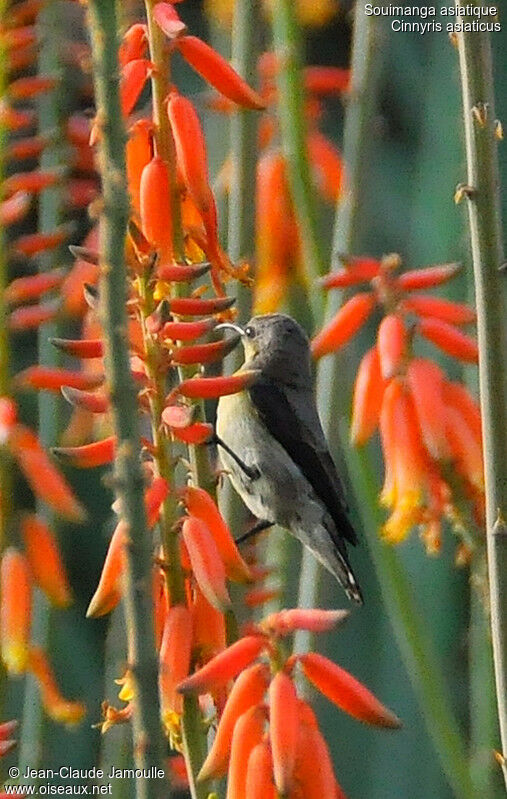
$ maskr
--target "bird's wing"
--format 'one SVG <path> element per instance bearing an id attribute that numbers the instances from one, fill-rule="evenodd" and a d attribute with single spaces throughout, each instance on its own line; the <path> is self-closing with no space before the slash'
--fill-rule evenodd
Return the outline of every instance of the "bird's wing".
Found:
<path id="1" fill-rule="evenodd" d="M 280 443 L 303 474 L 327 509 L 337 528 L 339 534 L 352 543 L 357 543 L 357 536 L 347 516 L 347 507 L 342 486 L 333 461 L 327 447 L 311 392 L 306 392 L 303 398 L 299 392 L 297 406 L 291 398 L 291 392 L 281 388 L 271 380 L 262 378 L 248 389 L 251 400 L 262 421 L 272 436 Z"/>

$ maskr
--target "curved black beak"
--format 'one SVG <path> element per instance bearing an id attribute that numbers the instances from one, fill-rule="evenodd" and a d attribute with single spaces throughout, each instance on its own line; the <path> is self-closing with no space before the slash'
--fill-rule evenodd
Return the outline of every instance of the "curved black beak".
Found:
<path id="1" fill-rule="evenodd" d="M 216 331 L 223 329 L 230 329 L 234 331 L 242 337 L 246 334 L 244 330 L 240 325 L 228 322 L 218 324 L 214 329 Z"/>

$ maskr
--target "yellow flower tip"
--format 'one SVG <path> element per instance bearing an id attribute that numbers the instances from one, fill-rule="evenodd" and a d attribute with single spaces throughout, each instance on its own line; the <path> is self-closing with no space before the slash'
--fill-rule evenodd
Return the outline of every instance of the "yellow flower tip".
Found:
<path id="1" fill-rule="evenodd" d="M 298 20 L 302 25 L 310 27 L 321 27 L 329 23 L 337 13 L 338 7 L 336 0 L 298 0 L 296 5 Z"/>
<path id="2" fill-rule="evenodd" d="M 164 729 L 171 743 L 171 747 L 181 752 L 182 739 L 181 724 L 181 716 L 173 710 L 167 709 L 161 714 L 161 718 Z"/>
<path id="3" fill-rule="evenodd" d="M 396 501 L 396 492 L 394 488 L 387 490 L 382 490 L 379 496 L 379 504 L 383 507 L 390 508 L 394 508 Z"/>
<path id="4" fill-rule="evenodd" d="M 153 296 L 154 300 L 158 302 L 171 296 L 171 289 L 170 284 L 164 281 L 157 281 L 154 290 Z"/>
<path id="5" fill-rule="evenodd" d="M 13 642 L 12 644 L 4 643 L 2 650 L 2 659 L 6 668 L 6 669 L 10 676 L 19 676 L 25 672 L 27 667 L 28 651 L 26 645 L 20 642 Z"/>
<path id="6" fill-rule="evenodd" d="M 86 714 L 86 707 L 82 702 L 76 701 L 71 701 L 62 699 L 62 700 L 51 705 L 46 706 L 46 710 L 48 714 L 55 722 L 70 726 L 74 726 L 80 723 Z"/>
<path id="7" fill-rule="evenodd" d="M 223 28 L 230 29 L 232 26 L 234 7 L 234 0 L 206 0 L 205 5 L 205 11 L 206 15 Z"/>
<path id="8" fill-rule="evenodd" d="M 122 686 L 120 691 L 118 697 L 121 701 L 130 702 L 135 696 L 135 689 L 133 677 L 130 671 L 128 669 L 121 678 L 115 680 L 115 683 Z"/>
<path id="9" fill-rule="evenodd" d="M 398 544 L 406 539 L 413 526 L 420 522 L 420 513 L 419 504 L 421 497 L 419 492 L 411 492 L 407 494 L 397 504 L 393 512 L 390 517 L 381 529 L 381 537 L 390 544 Z"/>

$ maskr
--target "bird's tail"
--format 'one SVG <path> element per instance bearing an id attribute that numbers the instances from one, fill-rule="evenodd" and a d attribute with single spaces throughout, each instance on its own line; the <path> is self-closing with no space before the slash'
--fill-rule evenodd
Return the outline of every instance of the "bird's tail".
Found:
<path id="1" fill-rule="evenodd" d="M 336 534 L 334 530 L 332 536 L 325 522 L 313 528 L 309 534 L 307 530 L 291 528 L 296 536 L 315 556 L 319 561 L 338 581 L 345 591 L 348 598 L 361 606 L 363 602 L 363 596 L 348 559 L 345 543 L 341 541 L 336 541 Z M 332 524 L 331 519 L 328 524 Z"/>

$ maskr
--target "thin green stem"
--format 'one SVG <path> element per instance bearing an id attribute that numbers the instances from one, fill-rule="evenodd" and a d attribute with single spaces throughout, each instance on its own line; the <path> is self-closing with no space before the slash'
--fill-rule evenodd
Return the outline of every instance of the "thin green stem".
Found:
<path id="1" fill-rule="evenodd" d="M 472 565 L 470 600 L 469 668 L 470 676 L 470 762 L 471 776 L 477 797 L 493 797 L 497 786 L 495 761 L 492 756 L 492 741 L 498 734 L 498 725 L 490 628 L 485 606 L 486 599 L 484 589 L 487 584 L 485 553 L 474 554 Z"/>
<path id="2" fill-rule="evenodd" d="M 307 154 L 304 91 L 302 79 L 302 51 L 300 34 L 295 15 L 295 4 L 290 0 L 275 0 L 271 5 L 273 24 L 273 39 L 278 68 L 277 79 L 279 120 L 281 131 L 282 145 L 287 163 L 290 188 L 300 237 L 305 268 L 310 280 L 314 285 L 310 298 L 310 305 L 315 319 L 319 319 L 322 308 L 321 295 L 315 285 L 315 280 L 327 270 L 319 236 L 316 208 Z"/>
<path id="3" fill-rule="evenodd" d="M 140 456 L 137 397 L 130 369 L 127 335 L 127 280 L 124 261 L 124 243 L 129 211 L 125 163 L 125 136 L 118 90 L 118 44 L 116 10 L 113 0 L 92 0 L 89 4 L 89 21 L 94 69 L 94 79 L 97 115 L 101 128 L 99 163 L 102 181 L 103 205 L 100 228 L 100 306 L 106 349 L 105 365 L 115 430 L 118 442 L 115 463 L 115 485 L 121 504 L 122 516 L 128 528 L 127 566 L 125 584 L 125 607 L 130 666 L 135 684 L 133 727 L 134 755 L 137 768 L 161 768 L 161 733 L 157 683 L 157 668 L 151 592 L 152 554 L 151 540 L 147 532 L 144 502 L 144 482 Z M 160 779 L 135 780 L 138 799 L 157 799 L 167 794 L 167 784 Z"/>
<path id="4" fill-rule="evenodd" d="M 356 496 L 362 499 L 356 504 L 379 581 L 384 602 L 410 677 L 419 696 L 430 733 L 448 779 L 457 797 L 471 799 L 475 795 L 470 779 L 465 746 L 447 698 L 447 691 L 430 635 L 414 600 L 412 590 L 395 550 L 379 541 L 377 532 L 381 524 L 378 502 L 378 487 L 370 461 L 365 453 L 358 454 L 350 448 L 345 430 L 337 429 L 336 399 L 343 381 L 343 368 L 339 358 L 322 361 L 318 376 L 318 397 L 324 429 L 329 439 L 338 434 L 341 452 Z M 334 252 L 357 253 L 360 249 L 364 219 L 360 213 L 364 194 L 374 114 L 376 110 L 377 82 L 380 72 L 379 31 L 374 19 L 365 15 L 364 7 L 358 4 L 356 10 L 352 59 L 352 86 L 344 133 L 344 156 L 348 177 L 348 192 L 338 207 L 334 246 Z M 317 583 L 315 567 L 305 562 L 305 579 L 313 585 Z M 338 301 L 330 297 L 327 313 L 328 319 L 336 312 Z M 310 591 L 302 585 L 301 600 L 309 604 L 313 598 L 309 596 Z M 306 642 L 300 639 L 295 643 L 299 647 Z"/>
<path id="5" fill-rule="evenodd" d="M 34 679 L 29 675 L 26 680 L 19 760 L 22 773 L 28 768 L 36 768 L 40 761 L 45 727 L 39 689 Z M 39 51 L 38 70 L 40 75 L 57 75 L 60 68 L 58 43 L 62 34 L 60 13 L 56 1 L 52 0 L 39 11 L 37 26 L 41 43 Z M 38 399 L 39 418 L 38 423 L 39 440 L 46 449 L 57 443 L 59 398 L 47 392 L 40 392 Z M 61 188 L 55 187 L 42 192 L 38 201 L 38 230 L 45 234 L 55 229 L 61 221 L 60 207 L 62 196 Z M 48 130 L 57 131 L 60 126 L 60 92 L 56 90 L 41 96 L 38 105 L 38 126 L 40 134 L 44 135 Z M 46 598 L 41 592 L 37 592 L 32 622 L 32 640 L 39 646 L 47 646 L 50 622 L 50 607 Z M 42 325 L 38 332 L 38 362 L 46 366 L 56 366 L 58 362 L 57 349 L 50 344 L 50 338 L 56 335 L 56 323 Z M 40 169 L 51 169 L 62 166 L 63 159 L 60 141 L 56 140 L 41 154 Z M 39 271 L 48 271 L 54 264 L 54 253 L 39 256 Z M 54 515 L 39 501 L 36 510 L 49 524 L 54 525 Z"/>
<path id="6" fill-rule="evenodd" d="M 463 103 L 467 166 L 467 195 L 477 310 L 479 350 L 479 375 L 485 468 L 486 498 L 486 530 L 491 618 L 498 712 L 503 752 L 507 756 L 507 523 L 507 383 L 505 359 L 507 336 L 505 289 L 505 277 L 499 271 L 504 259 L 500 210 L 494 93 L 490 39 L 488 33 L 463 33 L 458 34 L 459 58 Z M 467 5 L 458 0 L 456 6 L 462 9 Z M 482 2 L 474 2 L 473 6 L 482 7 Z M 504 774 L 507 786 L 507 768 Z"/>
<path id="7" fill-rule="evenodd" d="M 383 602 L 386 609 L 408 672 L 426 718 L 428 731 L 434 743 L 445 773 L 456 797 L 460 799 L 471 799 L 477 795 L 471 781 L 466 746 L 458 727 L 448 699 L 448 689 L 438 664 L 438 656 L 428 627 L 414 597 L 413 589 L 406 575 L 395 549 L 380 540 L 377 532 L 382 523 L 378 505 L 379 486 L 367 452 L 358 452 L 345 445 L 344 450 L 348 472 L 356 494 L 361 497 L 359 512 L 362 526 L 381 589 Z"/>
<path id="8" fill-rule="evenodd" d="M 255 195 L 257 140 L 257 112 L 237 109 L 231 114 L 230 129 L 230 154 L 232 169 L 232 180 L 229 195 L 228 224 L 228 244 L 229 254 L 233 262 L 252 257 L 254 246 L 255 214 Z M 232 63 L 235 69 L 250 85 L 255 81 L 257 59 L 259 51 L 259 38 L 260 24 L 258 3 L 254 0 L 236 0 L 234 7 L 234 16 L 232 36 Z"/>
<path id="9" fill-rule="evenodd" d="M 241 260 L 251 261 L 255 247 L 255 193 L 257 154 L 257 113 L 237 108 L 231 115 L 230 126 L 230 156 L 233 175 L 229 192 L 228 213 L 228 250 L 231 260 L 236 263 Z M 259 46 L 260 33 L 259 4 L 256 0 L 237 0 L 234 5 L 232 36 L 232 63 L 235 69 L 250 85 L 254 84 Z M 227 479 L 219 492 L 221 511 L 233 529 L 239 531 L 246 518 L 243 504 Z M 251 292 L 238 282 L 233 288 L 240 321 L 244 322 L 249 318 L 251 309 Z M 229 362 L 236 368 L 240 366 L 242 359 L 241 347 L 230 356 Z"/>

